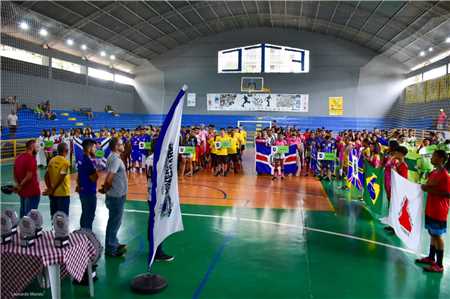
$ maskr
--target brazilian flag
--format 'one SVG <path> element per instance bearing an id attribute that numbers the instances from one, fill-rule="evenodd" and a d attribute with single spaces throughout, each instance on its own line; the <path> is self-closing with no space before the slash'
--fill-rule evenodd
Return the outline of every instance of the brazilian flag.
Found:
<path id="1" fill-rule="evenodd" d="M 384 168 L 375 168 L 366 161 L 364 163 L 364 174 L 365 172 L 364 181 L 364 186 L 363 199 L 368 209 L 371 213 L 377 217 L 384 216 L 385 209 L 384 200 Z"/>

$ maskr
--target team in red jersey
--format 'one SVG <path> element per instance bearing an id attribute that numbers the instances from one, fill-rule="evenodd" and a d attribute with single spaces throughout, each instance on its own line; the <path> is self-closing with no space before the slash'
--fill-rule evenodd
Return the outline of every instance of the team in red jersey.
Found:
<path id="1" fill-rule="evenodd" d="M 447 232 L 447 220 L 449 208 L 450 192 L 450 178 L 448 173 L 444 166 L 448 156 L 444 150 L 438 150 L 433 153 L 431 160 L 432 163 L 435 168 L 429 175 L 427 183 L 422 185 L 422 189 L 427 193 L 427 200 L 425 214 L 425 226 L 431 237 L 431 241 L 429 255 L 424 258 L 415 260 L 417 263 L 430 265 L 423 269 L 428 272 L 443 272 L 444 240 L 442 236 Z"/>

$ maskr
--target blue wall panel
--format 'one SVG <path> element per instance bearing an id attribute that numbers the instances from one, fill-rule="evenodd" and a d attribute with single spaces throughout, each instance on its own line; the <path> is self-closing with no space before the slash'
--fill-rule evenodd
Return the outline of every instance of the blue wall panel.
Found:
<path id="1" fill-rule="evenodd" d="M 271 121 L 276 120 L 279 126 L 294 126 L 303 130 L 308 128 L 313 129 L 321 127 L 336 131 L 347 129 L 359 129 L 388 128 L 400 125 L 400 122 L 387 118 L 366 118 L 311 116 L 305 117 L 292 116 L 276 117 L 262 116 L 240 115 L 204 115 L 184 114 L 182 120 L 182 126 L 207 125 L 213 124 L 217 129 L 237 126 L 237 121 Z M 125 113 L 115 117 L 107 113 L 94 112 L 94 120 L 88 120 L 86 116 L 77 114 L 70 111 L 58 110 L 56 112 L 58 116 L 57 120 L 39 120 L 34 113 L 29 110 L 19 111 L 19 126 L 17 134 L 17 138 L 25 138 L 38 136 L 42 129 L 60 128 L 69 129 L 76 127 L 76 123 L 83 123 L 83 126 L 88 126 L 96 130 L 106 127 L 119 129 L 122 128 L 131 129 L 143 125 L 160 125 L 163 119 L 163 115 L 151 114 L 129 114 Z M 2 139 L 8 139 L 7 130 L 3 130 Z M 423 124 L 423 128 L 429 128 L 427 123 L 418 122 L 418 126 Z M 76 117 L 75 121 L 69 121 L 68 118 Z M 68 113 L 68 116 L 63 116 L 62 113 Z"/>

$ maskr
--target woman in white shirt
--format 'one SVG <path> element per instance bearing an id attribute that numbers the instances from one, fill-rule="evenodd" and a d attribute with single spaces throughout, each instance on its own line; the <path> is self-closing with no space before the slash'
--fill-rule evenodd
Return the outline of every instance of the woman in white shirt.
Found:
<path id="1" fill-rule="evenodd" d="M 46 167 L 47 165 L 47 159 L 45 151 L 44 139 L 46 135 L 46 130 L 42 130 L 42 131 L 41 135 L 37 138 L 37 141 L 36 141 L 39 146 L 38 148 L 38 152 L 36 156 L 36 160 L 38 168 L 40 166 Z"/>

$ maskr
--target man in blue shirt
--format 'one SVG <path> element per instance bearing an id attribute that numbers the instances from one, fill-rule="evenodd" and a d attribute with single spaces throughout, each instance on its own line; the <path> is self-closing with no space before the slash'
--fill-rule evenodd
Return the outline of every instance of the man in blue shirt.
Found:
<path id="1" fill-rule="evenodd" d="M 97 191 L 97 185 L 98 175 L 92 160 L 95 159 L 96 142 L 91 139 L 86 139 L 82 142 L 83 152 L 83 157 L 78 163 L 78 181 L 77 191 L 79 194 L 82 207 L 82 214 L 80 220 L 80 227 L 84 229 L 92 230 L 92 226 L 95 216 L 97 201 L 96 195 Z"/>

